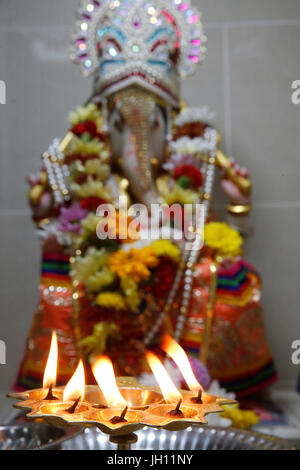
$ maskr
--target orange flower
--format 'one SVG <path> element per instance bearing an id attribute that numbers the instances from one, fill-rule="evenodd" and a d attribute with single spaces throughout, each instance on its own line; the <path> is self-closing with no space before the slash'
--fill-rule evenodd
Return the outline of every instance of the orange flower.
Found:
<path id="1" fill-rule="evenodd" d="M 133 218 L 127 215 L 127 213 L 123 214 L 118 211 L 108 216 L 108 221 L 109 231 L 115 235 L 117 239 L 118 239 L 123 243 L 127 243 L 139 239 L 139 229 L 138 224 L 135 223 Z"/>
<path id="2" fill-rule="evenodd" d="M 151 246 L 140 249 L 136 249 L 132 248 L 127 252 L 121 249 L 111 255 L 108 263 L 111 271 L 117 274 L 121 278 L 127 277 L 132 278 L 135 282 L 139 282 L 143 279 L 148 279 L 151 273 L 149 269 L 158 265 L 158 259 L 153 250 Z"/>

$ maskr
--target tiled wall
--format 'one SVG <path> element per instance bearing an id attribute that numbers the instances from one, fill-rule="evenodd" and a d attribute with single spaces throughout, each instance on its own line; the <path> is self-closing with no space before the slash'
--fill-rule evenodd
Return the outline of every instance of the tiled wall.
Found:
<path id="1" fill-rule="evenodd" d="M 291 82 L 300 78 L 300 0 L 194 0 L 203 12 L 208 40 L 208 54 L 206 62 L 197 73 L 184 84 L 183 93 L 187 101 L 194 104 L 207 104 L 218 113 L 215 122 L 224 135 L 224 149 L 252 171 L 254 185 L 253 236 L 248 242 L 247 257 L 261 272 L 264 282 L 264 298 L 265 316 L 270 343 L 274 352 L 280 375 L 283 380 L 296 380 L 297 369 L 290 361 L 291 341 L 300 337 L 299 293 L 300 277 L 300 191 L 298 182 L 300 178 L 300 106 L 291 105 Z M 0 389 L 9 389 L 22 355 L 25 337 L 36 304 L 39 263 L 38 245 L 29 216 L 25 195 L 26 190 L 25 175 L 39 168 L 39 155 L 48 145 L 52 137 L 65 135 L 67 111 L 84 102 L 90 91 L 90 80 L 80 78 L 77 68 L 68 62 L 68 41 L 73 21 L 73 12 L 78 0 L 0 0 L 0 80 L 5 80 L 7 85 L 7 104 L 0 106 L 0 298 L 0 337 L 7 343 L 7 366 L 0 365 Z M 221 193 L 216 191 L 216 202 L 220 208 L 225 202 Z"/>

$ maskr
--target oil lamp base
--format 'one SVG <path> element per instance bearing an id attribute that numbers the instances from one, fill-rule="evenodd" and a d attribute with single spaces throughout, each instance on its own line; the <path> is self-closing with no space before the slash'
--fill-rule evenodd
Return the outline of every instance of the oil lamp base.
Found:
<path id="1" fill-rule="evenodd" d="M 121 436 L 116 436 L 114 435 L 110 436 L 110 442 L 114 444 L 117 444 L 117 450 L 131 450 L 131 445 L 137 442 L 138 438 L 136 434 L 132 433 L 129 434 Z"/>

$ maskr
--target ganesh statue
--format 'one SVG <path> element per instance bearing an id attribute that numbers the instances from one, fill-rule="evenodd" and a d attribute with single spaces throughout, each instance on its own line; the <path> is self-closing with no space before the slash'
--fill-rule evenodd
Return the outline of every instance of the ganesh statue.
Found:
<path id="1" fill-rule="evenodd" d="M 30 388 L 41 385 L 52 331 L 56 329 L 59 345 L 58 383 L 64 383 L 73 373 L 79 358 L 83 357 L 88 381 L 94 380 L 89 368 L 96 356 L 106 354 L 113 360 L 117 374 L 138 376 L 147 370 L 145 355 L 147 349 L 159 350 L 163 335 L 167 333 L 178 341 L 190 356 L 204 363 L 212 377 L 239 397 L 254 392 L 272 383 L 276 376 L 271 354 L 266 342 L 261 304 L 261 282 L 257 271 L 243 259 L 243 236 L 247 235 L 247 222 L 250 210 L 251 183 L 248 170 L 239 166 L 221 151 L 221 134 L 210 124 L 212 116 L 207 107 L 189 107 L 180 99 L 180 79 L 190 75 L 204 58 L 206 49 L 200 14 L 185 0 L 81 0 L 77 14 L 77 21 L 72 38 L 71 57 L 85 76 L 94 76 L 93 92 L 86 104 L 69 114 L 70 127 L 64 138 L 54 140 L 42 157 L 42 166 L 39 174 L 28 177 L 30 188 L 28 196 L 41 244 L 42 259 L 38 306 L 29 333 L 25 353 L 15 386 Z M 228 221 L 218 221 L 212 207 L 215 171 L 221 171 L 221 185 L 228 200 Z"/>

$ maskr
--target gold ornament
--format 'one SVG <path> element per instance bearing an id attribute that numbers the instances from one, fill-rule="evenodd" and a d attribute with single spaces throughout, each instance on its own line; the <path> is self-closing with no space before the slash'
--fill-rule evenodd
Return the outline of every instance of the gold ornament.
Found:
<path id="1" fill-rule="evenodd" d="M 227 205 L 227 211 L 231 214 L 238 216 L 248 215 L 251 210 L 251 204 L 242 205 L 238 205 L 230 204 L 231 205 Z"/>
<path id="2" fill-rule="evenodd" d="M 225 169 L 227 173 L 227 177 L 238 187 L 243 194 L 248 195 L 251 193 L 252 186 L 251 182 L 249 178 L 238 175 L 234 169 L 233 167 L 232 169 L 231 163 L 228 157 L 219 149 L 217 149 L 216 154 L 216 162 L 218 166 Z"/>

